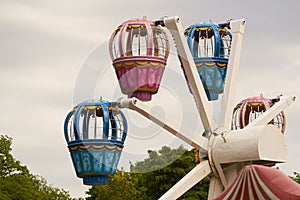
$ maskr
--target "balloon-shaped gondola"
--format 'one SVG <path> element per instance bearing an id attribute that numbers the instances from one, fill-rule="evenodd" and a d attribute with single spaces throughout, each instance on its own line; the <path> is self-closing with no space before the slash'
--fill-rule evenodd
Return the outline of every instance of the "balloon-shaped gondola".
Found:
<path id="1" fill-rule="evenodd" d="M 159 26 L 155 25 L 155 22 L 144 18 L 142 19 L 135 19 L 126 21 L 115 30 L 112 35 L 109 44 L 110 54 L 121 89 L 122 93 L 128 95 L 128 97 L 135 97 L 143 101 L 150 101 L 153 93 L 154 95 L 158 91 L 164 70 L 169 53 L 169 41 L 166 32 Z"/>
<path id="2" fill-rule="evenodd" d="M 226 78 L 228 59 L 230 53 L 231 41 L 231 33 L 225 24 L 216 24 L 212 22 L 202 22 L 191 26 L 185 30 L 185 36 L 186 34 L 188 44 L 199 74 L 200 78 L 202 82 L 207 96 L 209 100 L 217 100 L 219 94 L 223 92 L 225 78 Z"/>
<path id="3" fill-rule="evenodd" d="M 89 100 L 79 104 L 70 111 L 65 120 L 64 127 L 64 132 L 75 170 L 78 177 L 83 179 L 83 183 L 87 185 L 94 185 L 107 184 L 109 178 L 115 174 L 123 146 L 127 133 L 127 123 L 124 114 L 116 107 L 112 106 L 112 104 L 106 101 L 99 99 L 94 100 Z"/>
<path id="4" fill-rule="evenodd" d="M 263 113 L 269 109 L 271 107 L 277 102 L 281 99 L 279 97 L 272 99 L 266 98 L 261 95 L 260 96 L 252 97 L 245 99 L 236 105 L 233 112 L 232 128 L 235 129 L 241 129 L 243 128 L 256 119 Z M 268 123 L 272 124 L 278 127 L 283 134 L 285 131 L 286 124 L 286 120 L 284 112 L 282 110 L 275 118 Z"/>

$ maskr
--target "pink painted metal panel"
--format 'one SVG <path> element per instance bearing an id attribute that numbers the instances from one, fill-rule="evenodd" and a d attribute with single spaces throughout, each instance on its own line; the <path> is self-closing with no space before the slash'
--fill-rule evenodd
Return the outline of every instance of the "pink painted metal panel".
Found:
<path id="1" fill-rule="evenodd" d="M 228 199 L 233 200 L 241 199 L 246 200 L 255 199 L 291 199 L 293 200 L 300 199 L 300 185 L 294 181 L 282 172 L 280 170 L 272 168 L 267 166 L 257 165 L 248 165 L 243 168 L 239 173 L 237 177 L 233 183 L 214 200 L 224 200 Z"/>

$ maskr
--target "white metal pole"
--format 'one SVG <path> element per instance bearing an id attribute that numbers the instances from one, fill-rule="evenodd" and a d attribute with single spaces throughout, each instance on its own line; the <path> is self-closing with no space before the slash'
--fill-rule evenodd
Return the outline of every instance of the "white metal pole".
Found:
<path id="1" fill-rule="evenodd" d="M 184 31 L 182 25 L 178 16 L 168 17 L 163 19 L 165 25 L 168 29 L 172 35 L 177 49 L 178 54 L 181 60 L 188 83 L 191 91 L 194 97 L 198 111 L 202 121 L 203 126 L 205 131 L 211 133 L 211 125 L 210 120 L 212 116 L 211 105 L 208 101 L 205 91 L 199 76 L 192 56 L 185 37 L 183 31 Z"/>
<path id="2" fill-rule="evenodd" d="M 159 200 L 174 200 L 178 198 L 187 191 L 200 181 L 211 173 L 211 168 L 210 170 L 209 162 L 206 160 L 201 162 L 187 174 L 178 182 L 161 197 L 160 196 Z"/>
<path id="3" fill-rule="evenodd" d="M 295 96 L 290 96 L 285 98 L 283 97 L 282 96 L 279 102 L 278 102 L 266 111 L 256 119 L 247 125 L 244 129 L 247 129 L 256 126 L 262 126 L 266 125 L 273 119 L 282 111 L 288 107 L 291 104 L 295 102 L 296 98 Z"/>
<path id="4" fill-rule="evenodd" d="M 238 71 L 240 63 L 240 57 L 242 45 L 242 43 L 245 27 L 245 19 L 241 19 L 237 20 L 232 20 L 230 21 L 230 25 L 232 33 L 232 42 L 230 50 L 230 54 L 228 63 L 227 72 L 225 83 L 223 96 L 222 101 L 220 114 L 219 127 L 223 127 L 227 130 L 231 129 L 232 118 L 232 114 L 234 106 L 234 98 L 236 90 L 236 84 L 238 76 Z"/>
<path id="5" fill-rule="evenodd" d="M 217 197 L 223 190 L 223 186 L 219 179 L 218 178 L 217 179 L 214 175 L 210 177 L 210 182 L 208 196 L 208 200 L 211 200 Z"/>
<path id="6" fill-rule="evenodd" d="M 199 134 L 196 134 L 188 130 L 184 130 L 179 124 L 167 118 L 163 118 L 160 114 L 152 111 L 150 113 L 150 109 L 147 105 L 136 98 L 131 98 L 129 99 L 123 100 L 123 99 L 118 102 L 119 106 L 123 108 L 126 108 L 134 110 L 137 112 L 150 120 L 163 128 L 171 133 L 175 136 L 187 143 L 195 148 L 199 150 L 201 148 L 207 150 L 208 140 L 204 137 Z M 191 134 L 195 136 L 192 138 L 187 137 L 187 135 L 191 135 Z"/>

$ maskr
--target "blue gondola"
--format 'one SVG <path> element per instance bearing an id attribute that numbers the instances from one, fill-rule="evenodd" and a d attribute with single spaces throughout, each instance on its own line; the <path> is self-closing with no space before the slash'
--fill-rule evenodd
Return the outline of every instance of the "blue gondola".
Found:
<path id="1" fill-rule="evenodd" d="M 185 30 L 185 34 L 187 38 L 188 45 L 190 49 L 192 55 L 198 71 L 198 73 L 202 82 L 207 96 L 209 100 L 218 100 L 218 95 L 223 92 L 227 69 L 228 59 L 230 52 L 231 40 L 232 36 L 228 28 L 223 24 L 216 24 L 212 22 L 202 22 L 191 26 Z"/>
<path id="2" fill-rule="evenodd" d="M 72 111 L 69 112 L 65 120 L 64 127 L 64 132 L 75 170 L 76 174 L 79 178 L 83 178 L 83 183 L 86 185 L 99 185 L 108 183 L 108 178 L 112 177 L 115 174 L 123 146 L 127 133 L 127 123 L 124 114 L 116 107 L 112 106 L 112 104 L 106 101 L 99 99 L 91 100 L 85 101 L 74 107 Z"/>

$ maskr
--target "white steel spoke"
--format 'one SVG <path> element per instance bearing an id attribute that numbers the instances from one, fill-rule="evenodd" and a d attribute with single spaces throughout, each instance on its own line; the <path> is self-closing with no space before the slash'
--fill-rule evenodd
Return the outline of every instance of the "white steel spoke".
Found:
<path id="1" fill-rule="evenodd" d="M 211 168 L 210 170 L 209 162 L 206 160 L 205 160 L 201 162 L 187 174 L 169 190 L 161 197 L 160 196 L 159 200 L 173 200 L 178 198 L 187 191 L 200 181 L 211 173 Z"/>
<path id="2" fill-rule="evenodd" d="M 239 20 L 234 20 L 230 21 L 230 25 L 232 33 L 232 42 L 230 50 L 230 54 L 228 64 L 226 77 L 223 96 L 222 101 L 220 117 L 219 123 L 219 127 L 223 127 L 228 130 L 231 130 L 232 114 L 234 106 L 234 99 L 236 87 L 236 84 L 238 76 L 238 72 L 240 61 L 240 57 L 244 32 L 245 26 L 245 22 L 244 18 Z"/>
<path id="3" fill-rule="evenodd" d="M 120 106 L 124 108 L 128 108 L 136 111 L 137 112 L 150 120 L 160 126 L 174 135 L 187 143 L 197 149 L 201 148 L 207 150 L 207 146 L 208 140 L 204 137 L 199 134 L 196 133 L 196 134 L 191 131 L 182 129 L 184 128 L 179 124 L 167 118 L 168 119 L 166 119 L 156 112 L 150 111 L 150 109 L 147 105 L 136 98 L 130 98 L 132 99 L 122 100 L 119 103 Z M 192 138 L 190 138 L 186 136 L 189 135 L 196 135 Z"/>
<path id="4" fill-rule="evenodd" d="M 217 197 L 223 190 L 223 186 L 219 179 L 214 176 L 211 176 L 210 178 L 210 182 L 208 196 L 208 200 L 211 200 Z"/>
<path id="5" fill-rule="evenodd" d="M 261 115 L 253 121 L 247 125 L 244 129 L 250 128 L 256 126 L 261 126 L 266 125 L 273 119 L 282 111 L 288 107 L 291 104 L 295 102 L 296 98 L 295 96 L 291 96 L 284 98 L 285 97 L 281 97 L 280 101 L 276 103 L 272 107 L 267 110 Z"/>
<path id="6" fill-rule="evenodd" d="M 211 131 L 211 124 L 210 120 L 212 115 L 211 109 L 211 105 L 208 101 L 203 85 L 199 77 L 194 61 L 184 35 L 182 25 L 178 16 L 172 17 L 164 18 L 164 24 L 172 34 L 173 38 L 177 48 L 178 54 L 181 60 L 188 83 L 195 100 L 199 115 L 200 115 L 204 130 L 210 133 Z"/>

